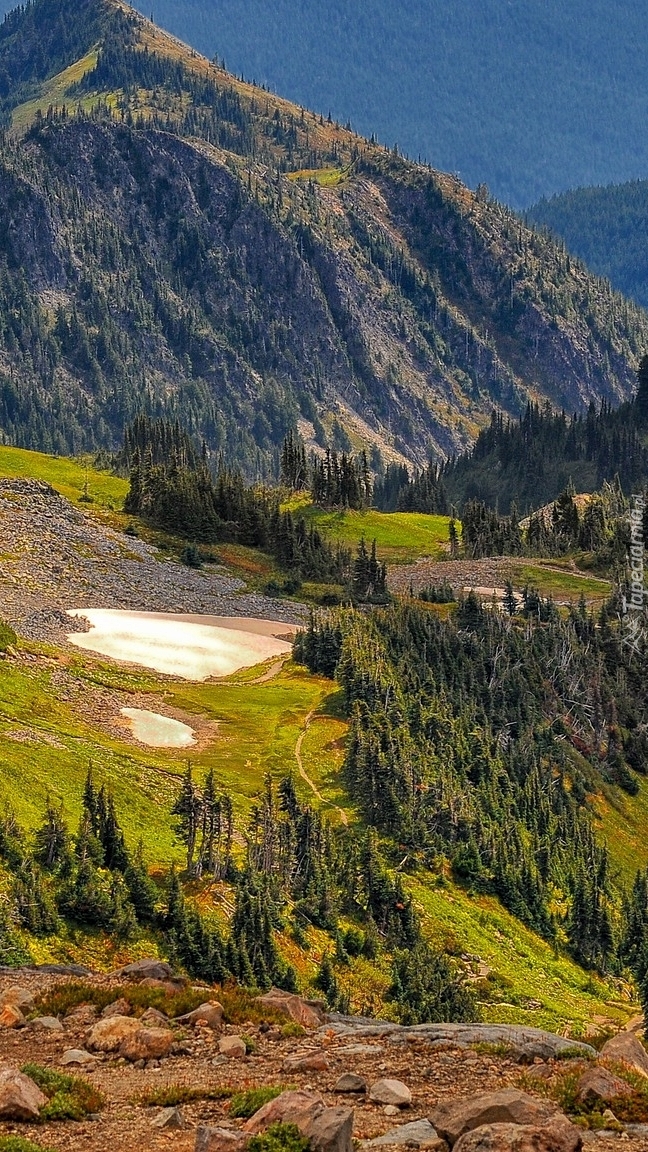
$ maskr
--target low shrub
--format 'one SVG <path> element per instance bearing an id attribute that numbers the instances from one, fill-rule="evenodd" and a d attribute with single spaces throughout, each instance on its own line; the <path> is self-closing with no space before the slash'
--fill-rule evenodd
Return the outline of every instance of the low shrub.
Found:
<path id="1" fill-rule="evenodd" d="M 18 1136 L 0 1136 L 0 1152 L 51 1152 L 51 1150 L 28 1139 Z"/>
<path id="2" fill-rule="evenodd" d="M 276 1098 L 285 1090 L 285 1086 L 265 1086 L 248 1090 L 235 1094 L 232 1098 L 229 1113 L 230 1117 L 248 1119 L 253 1115 L 263 1106 L 271 1100 Z"/>
<path id="3" fill-rule="evenodd" d="M 17 641 L 17 636 L 15 632 L 7 623 L 0 619 L 0 653 L 6 652 L 8 648 L 16 645 Z"/>
<path id="4" fill-rule="evenodd" d="M 173 1084 L 157 1088 L 141 1094 L 135 1098 L 134 1103 L 147 1107 L 173 1107 L 199 1100 L 220 1100 L 230 1098 L 234 1093 L 236 1088 L 226 1085 L 221 1085 L 212 1088 L 204 1087 L 193 1087 L 183 1084 Z"/>
<path id="5" fill-rule="evenodd" d="M 104 1106 L 105 1100 L 102 1094 L 89 1083 L 83 1079 L 63 1074 L 36 1064 L 28 1063 L 20 1070 L 34 1081 L 48 1099 L 48 1103 L 41 1109 L 41 1119 L 50 1121 L 65 1120 L 81 1120 L 87 1116 L 99 1112 Z"/>
<path id="6" fill-rule="evenodd" d="M 269 1127 L 266 1132 L 256 1136 L 251 1139 L 248 1146 L 250 1152 L 307 1152 L 310 1145 L 309 1140 L 301 1134 L 296 1125 L 290 1124 L 274 1124 Z"/>

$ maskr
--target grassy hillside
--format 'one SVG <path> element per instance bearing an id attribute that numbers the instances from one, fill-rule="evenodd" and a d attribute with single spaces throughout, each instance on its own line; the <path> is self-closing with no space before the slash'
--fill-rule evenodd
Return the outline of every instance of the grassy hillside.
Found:
<path id="1" fill-rule="evenodd" d="M 375 539 L 382 560 L 390 564 L 411 562 L 422 556 L 436 557 L 447 551 L 449 540 L 448 531 L 449 517 L 419 513 L 383 513 L 375 509 L 360 511 L 328 511 L 310 505 L 306 499 L 299 497 L 287 502 L 285 507 L 297 512 L 316 525 L 330 539 L 348 547 L 355 547 L 362 536 L 369 543 Z"/>
<path id="2" fill-rule="evenodd" d="M 121 510 L 128 488 L 128 481 L 108 471 L 101 471 L 94 466 L 91 458 L 53 457 L 46 454 L 0 445 L 0 477 L 29 478 L 43 481 L 49 484 L 68 500 L 76 502 L 87 493 L 93 504 L 101 508 Z"/>
<path id="3" fill-rule="evenodd" d="M 145 672 L 121 671 L 89 656 L 37 655 L 32 645 L 23 658 L 3 664 L 0 697 L 0 736 L 2 740 L 0 807 L 10 806 L 27 830 L 38 826 L 47 796 L 61 804 L 72 829 L 79 820 L 82 785 L 90 763 L 97 785 L 105 784 L 113 794 L 129 846 L 143 840 L 146 862 L 155 869 L 182 862 L 184 851 L 173 831 L 170 812 L 187 759 L 174 753 L 138 748 L 107 733 L 105 723 L 91 721 L 97 690 L 136 696 L 139 704 L 155 710 L 157 699 L 181 712 L 189 724 L 194 716 L 215 726 L 206 745 L 190 755 L 200 781 L 211 767 L 218 783 L 232 794 L 238 823 L 243 823 L 253 802 L 261 795 L 266 771 L 278 779 L 293 770 L 298 794 L 333 820 L 354 820 L 341 775 L 346 724 L 338 717 L 337 688 L 291 665 L 266 684 L 239 683 L 238 675 L 219 685 L 171 684 Z M 622 1023 L 632 1008 L 631 1002 L 617 1003 L 618 992 L 604 981 L 590 978 L 569 959 L 558 956 L 491 898 L 473 896 L 449 881 L 421 873 L 409 882 L 429 940 L 453 953 L 477 956 L 492 971 L 482 978 L 485 1018 L 531 1024 L 580 1033 L 595 1016 Z M 114 952 L 94 933 L 65 934 L 59 939 L 25 940 L 38 960 L 71 957 L 99 966 L 114 963 Z M 389 976 L 359 960 L 340 977 L 357 1007 L 372 1002 L 377 1011 Z M 282 943 L 304 979 L 311 979 L 328 937 L 314 933 L 312 953 L 302 953 L 287 937 Z M 298 772 L 294 752 L 301 733 L 306 733 L 299 749 L 308 784 Z M 200 899 L 205 907 L 228 900 L 227 894 L 215 892 Z M 120 952 L 151 951 L 150 939 Z M 62 667 L 71 703 L 60 700 Z M 21 785 L 27 773 L 31 783 L 27 793 Z"/>

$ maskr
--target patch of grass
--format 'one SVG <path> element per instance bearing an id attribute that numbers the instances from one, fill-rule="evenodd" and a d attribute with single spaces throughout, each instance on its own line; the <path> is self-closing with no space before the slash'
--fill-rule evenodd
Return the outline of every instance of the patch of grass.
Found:
<path id="1" fill-rule="evenodd" d="M 402 512 L 384 513 L 371 509 L 364 511 L 327 511 L 316 507 L 305 501 L 303 497 L 296 497 L 283 505 L 314 524 L 330 539 L 349 547 L 355 547 L 362 536 L 369 542 L 375 538 L 380 559 L 393 564 L 409 563 L 423 556 L 437 557 L 445 554 L 449 540 L 449 518 L 444 516 Z"/>
<path id="2" fill-rule="evenodd" d="M 251 1089 L 235 1094 L 232 1098 L 229 1113 L 230 1117 L 248 1119 L 267 1103 L 280 1095 L 287 1087 L 283 1085 L 276 1086 L 265 1086 Z"/>
<path id="3" fill-rule="evenodd" d="M 516 587 L 522 587 L 527 584 L 536 588 L 544 596 L 552 596 L 557 600 L 577 600 L 582 595 L 589 601 L 606 599 L 610 595 L 612 587 L 609 581 L 567 570 L 559 570 L 541 562 L 530 562 L 525 564 L 515 564 L 512 568 L 512 581 Z"/>
<path id="4" fill-rule="evenodd" d="M 307 1152 L 310 1146 L 309 1140 L 301 1134 L 296 1125 L 290 1124 L 274 1124 L 269 1127 L 266 1132 L 256 1136 L 251 1139 L 248 1146 L 251 1152 Z"/>
<path id="5" fill-rule="evenodd" d="M 337 187 L 348 178 L 350 171 L 350 166 L 343 168 L 334 167 L 317 169 L 304 169 L 286 174 L 287 179 L 293 182 L 300 182 L 312 180 L 322 187 Z"/>
<path id="6" fill-rule="evenodd" d="M 487 1041 L 474 1043 L 469 1046 L 474 1052 L 483 1055 L 505 1058 L 511 1053 L 511 1047 L 504 1042 L 488 1042 Z"/>
<path id="7" fill-rule="evenodd" d="M 241 1040 L 244 1042 L 246 1050 L 246 1054 L 249 1055 L 253 1054 L 257 1051 L 258 1047 L 256 1040 L 248 1034 L 241 1034 Z"/>
<path id="8" fill-rule="evenodd" d="M 18 1136 L 0 1136 L 0 1152 L 51 1152 L 51 1150 L 28 1139 Z"/>
<path id="9" fill-rule="evenodd" d="M 220 1085 L 212 1088 L 204 1087 L 194 1087 L 184 1084 L 173 1084 L 144 1092 L 134 1098 L 134 1103 L 146 1107 L 174 1107 L 200 1100 L 220 1100 L 227 1099 L 234 1094 L 236 1088 L 226 1085 Z"/>
<path id="10" fill-rule="evenodd" d="M 298 1023 L 294 1021 L 290 1021 L 284 1025 L 281 1030 L 282 1037 L 287 1038 L 299 1038 L 306 1035 L 306 1029 Z"/>
<path id="11" fill-rule="evenodd" d="M 105 1097 L 95 1087 L 83 1079 L 63 1074 L 37 1064 L 29 1063 L 22 1067 L 21 1071 L 33 1080 L 48 1098 L 48 1102 L 40 1111 L 41 1119 L 46 1121 L 73 1120 L 80 1120 L 89 1115 L 99 1112 L 105 1106 Z"/>
<path id="12" fill-rule="evenodd" d="M 34 1015 L 64 1016 L 83 1004 L 91 1004 L 100 1011 L 119 998 L 128 1001 L 137 1016 L 152 1007 L 164 1013 L 170 1020 L 194 1010 L 209 998 L 218 1000 L 224 1008 L 224 1017 L 227 1024 L 252 1023 L 282 1023 L 285 1018 L 275 1010 L 261 1003 L 257 994 L 245 988 L 231 985 L 210 990 L 202 989 L 183 988 L 171 993 L 162 988 L 151 988 L 136 983 L 108 989 L 80 981 L 56 986 L 36 998 Z"/>
<path id="13" fill-rule="evenodd" d="M 434 945 L 458 954 L 467 953 L 478 955 L 493 971 L 478 989 L 484 1021 L 534 1026 L 575 1039 L 583 1038 L 593 1017 L 607 1020 L 612 1027 L 621 1028 L 637 1008 L 632 1004 L 620 1004 L 615 986 L 598 977 L 590 977 L 567 956 L 559 953 L 508 913 L 494 897 L 472 894 L 447 880 L 443 886 L 435 886 L 432 878 L 408 880 L 417 908 L 423 917 L 424 931 Z M 528 1006 L 529 1001 L 542 1003 L 542 1007 Z"/>
<path id="14" fill-rule="evenodd" d="M 92 465 L 92 457 L 54 457 L 41 453 L 0 445 L 0 477 L 19 478 L 29 478 L 47 482 L 63 496 L 74 503 L 78 503 L 84 492 L 86 480 L 88 484 L 88 491 L 95 505 L 106 508 L 122 509 L 128 489 L 128 481 L 109 472 L 97 471 Z"/>

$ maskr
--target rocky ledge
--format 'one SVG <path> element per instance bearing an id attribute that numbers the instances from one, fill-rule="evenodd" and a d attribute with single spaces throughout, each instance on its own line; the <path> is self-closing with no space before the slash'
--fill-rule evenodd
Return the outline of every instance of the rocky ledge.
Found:
<path id="1" fill-rule="evenodd" d="M 146 542 L 116 531 L 72 505 L 47 484 L 39 481 L 0 478 L 0 602 L 3 616 L 27 639 L 60 643 L 68 633 L 88 625 L 71 624 L 65 614 L 68 608 L 92 607 L 265 618 L 299 623 L 305 615 L 299 605 L 245 592 L 243 583 L 214 565 L 196 571 L 169 559 Z"/>
<path id="2" fill-rule="evenodd" d="M 0 973 L 0 1135 L 19 1134 L 44 1148 L 90 1152 L 159 1152 L 263 1152 L 258 1139 L 286 1131 L 274 1125 L 292 1125 L 289 1149 L 332 1152 L 404 1147 L 459 1152 L 576 1152 L 590 1142 L 603 1150 L 624 1142 L 629 1148 L 648 1148 L 648 1054 L 634 1033 L 624 1031 L 596 1049 L 541 1030 L 508 1026 L 428 1024 L 411 1027 L 326 1013 L 323 1005 L 275 989 L 255 999 L 236 990 L 191 985 L 159 960 L 141 961 L 109 976 L 92 976 L 78 969 L 26 969 Z"/>

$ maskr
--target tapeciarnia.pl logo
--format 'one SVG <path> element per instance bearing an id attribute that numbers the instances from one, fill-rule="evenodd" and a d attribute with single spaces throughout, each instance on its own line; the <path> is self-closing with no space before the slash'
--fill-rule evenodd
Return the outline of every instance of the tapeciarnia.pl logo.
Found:
<path id="1" fill-rule="evenodd" d="M 638 652 L 644 635 L 645 621 L 645 598 L 648 591 L 645 586 L 645 545 L 643 519 L 645 508 L 645 496 L 633 494 L 631 498 L 630 523 L 631 534 L 630 541 L 630 576 L 629 595 L 623 597 L 624 642 Z"/>

